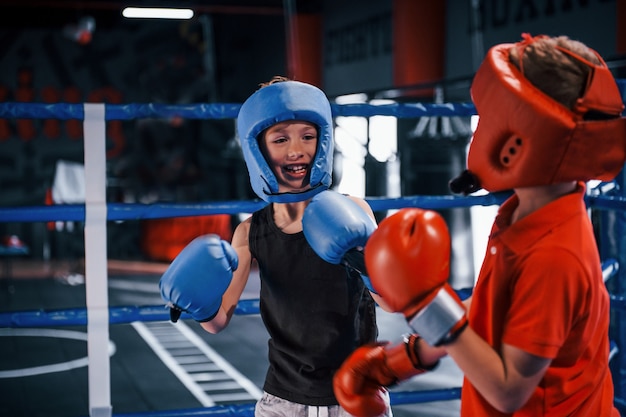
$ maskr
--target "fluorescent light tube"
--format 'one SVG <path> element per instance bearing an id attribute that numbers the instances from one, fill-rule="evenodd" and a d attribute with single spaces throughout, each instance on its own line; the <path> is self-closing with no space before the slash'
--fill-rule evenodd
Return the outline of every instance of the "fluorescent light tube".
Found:
<path id="1" fill-rule="evenodd" d="M 127 18 L 142 18 L 165 19 L 191 19 L 194 14 L 193 10 L 189 9 L 163 8 L 150 8 L 128 7 L 122 11 L 122 15 Z"/>

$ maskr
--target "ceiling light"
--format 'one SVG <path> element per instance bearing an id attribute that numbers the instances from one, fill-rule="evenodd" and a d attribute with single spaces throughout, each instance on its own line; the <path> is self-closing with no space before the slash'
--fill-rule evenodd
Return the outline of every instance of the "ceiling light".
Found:
<path id="1" fill-rule="evenodd" d="M 164 19 L 191 19 L 194 14 L 193 10 L 189 9 L 163 8 L 150 8 L 128 7 L 122 11 L 122 15 L 127 18 L 141 18 Z"/>

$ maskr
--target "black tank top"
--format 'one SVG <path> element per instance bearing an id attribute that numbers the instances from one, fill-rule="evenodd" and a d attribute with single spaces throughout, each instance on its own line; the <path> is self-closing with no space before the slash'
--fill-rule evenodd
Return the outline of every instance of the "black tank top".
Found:
<path id="1" fill-rule="evenodd" d="M 341 364 L 356 347 L 376 340 L 377 335 L 375 303 L 358 274 L 340 265 L 329 264 L 317 256 L 306 240 L 303 233 L 285 234 L 274 224 L 272 204 L 253 214 L 249 235 L 249 244 L 252 255 L 258 262 L 261 282 L 260 299 L 260 314 L 269 334 L 269 367 L 263 389 L 268 393 L 299 404 L 321 406 L 338 404 L 332 389 L 332 377 Z"/>

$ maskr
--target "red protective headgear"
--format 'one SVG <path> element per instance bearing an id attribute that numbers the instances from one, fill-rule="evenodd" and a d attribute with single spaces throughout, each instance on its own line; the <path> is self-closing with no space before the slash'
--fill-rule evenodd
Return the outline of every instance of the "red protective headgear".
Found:
<path id="1" fill-rule="evenodd" d="M 482 188 L 492 192 L 521 187 L 545 185 L 576 180 L 611 180 L 619 173 L 626 161 L 626 118 L 620 117 L 624 105 L 615 81 L 610 71 L 599 55 L 601 65 L 595 65 L 567 49 L 559 48 L 562 52 L 591 67 L 585 91 L 572 110 L 559 103 L 534 86 L 509 59 L 510 48 L 519 46 L 523 47 L 536 39 L 527 37 L 524 41 L 514 44 L 500 44 L 491 48 L 476 74 L 471 87 L 472 98 L 480 117 L 477 128 L 471 142 L 468 157 L 468 170 L 449 184 L 452 191 L 468 194 Z M 603 120 L 586 120 L 585 115 L 590 111 L 603 114 Z"/>

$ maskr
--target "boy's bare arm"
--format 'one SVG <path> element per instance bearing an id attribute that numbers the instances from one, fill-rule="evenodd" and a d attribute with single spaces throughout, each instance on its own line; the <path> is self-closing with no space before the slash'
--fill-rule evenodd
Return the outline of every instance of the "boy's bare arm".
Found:
<path id="1" fill-rule="evenodd" d="M 539 383 L 551 363 L 551 359 L 535 356 L 513 346 L 504 344 L 500 352 L 496 351 L 469 326 L 455 341 L 445 347 L 448 353 L 454 360 L 463 372 L 465 376 L 489 403 L 501 412 L 508 413 L 516 411 L 526 403 Z"/>
<path id="2" fill-rule="evenodd" d="M 234 232 L 231 244 L 238 256 L 239 260 L 238 268 L 234 271 L 232 281 L 222 297 L 222 303 L 219 312 L 213 320 L 201 323 L 202 328 L 211 333 L 217 333 L 226 327 L 233 315 L 237 305 L 247 283 L 251 266 L 251 256 L 248 241 L 248 237 L 250 226 L 250 218 L 238 225 Z"/>

